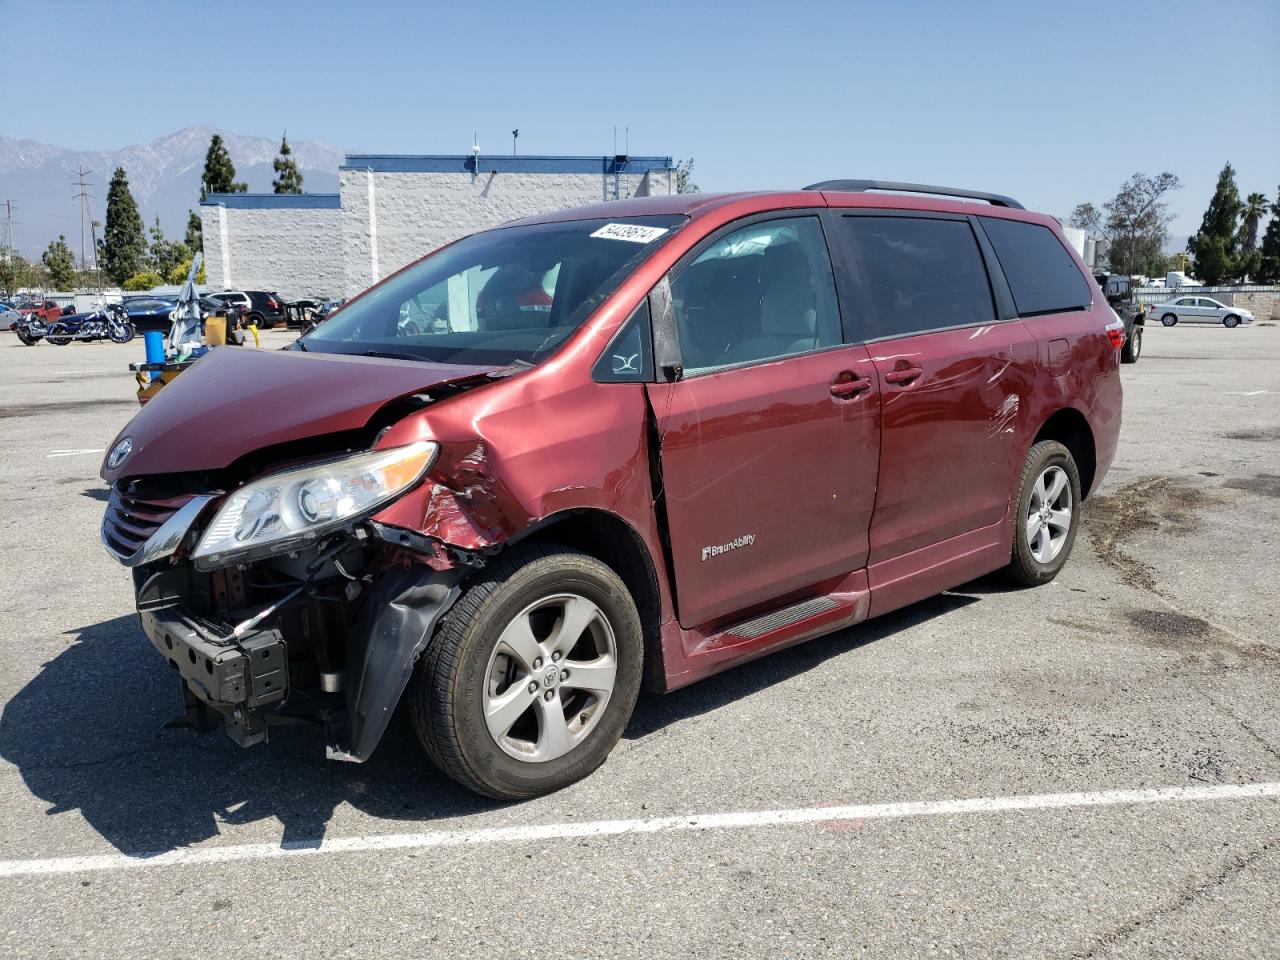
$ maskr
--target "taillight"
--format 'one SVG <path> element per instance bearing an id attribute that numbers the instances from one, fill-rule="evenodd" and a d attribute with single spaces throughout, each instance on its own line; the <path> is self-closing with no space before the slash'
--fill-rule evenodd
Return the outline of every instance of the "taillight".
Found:
<path id="1" fill-rule="evenodd" d="M 268 298 L 268 306 L 273 310 L 278 308 L 278 302 L 273 298 Z"/>
<path id="2" fill-rule="evenodd" d="M 1109 324 L 1105 328 L 1113 348 L 1119 351 L 1123 347 L 1126 339 L 1125 328 L 1122 321 L 1117 320 Z"/>

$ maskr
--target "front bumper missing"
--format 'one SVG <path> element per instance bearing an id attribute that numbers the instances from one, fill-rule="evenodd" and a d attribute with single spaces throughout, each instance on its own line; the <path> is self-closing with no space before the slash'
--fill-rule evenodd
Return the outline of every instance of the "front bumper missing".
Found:
<path id="1" fill-rule="evenodd" d="M 228 735 L 243 747 L 267 739 L 267 720 L 286 699 L 289 685 L 287 647 L 278 629 L 255 630 L 235 639 L 228 636 L 232 628 L 196 620 L 174 608 L 139 612 L 143 628 L 153 645 L 181 676 L 191 724 L 207 728 L 212 714 L 221 715 Z"/>

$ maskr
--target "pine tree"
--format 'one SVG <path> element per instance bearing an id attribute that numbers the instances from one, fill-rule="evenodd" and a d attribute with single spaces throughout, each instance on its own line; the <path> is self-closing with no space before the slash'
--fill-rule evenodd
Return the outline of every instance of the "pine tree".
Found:
<path id="1" fill-rule="evenodd" d="M 56 290 L 65 291 L 73 289 L 77 276 L 74 258 L 64 236 L 60 235 L 58 239 L 49 244 L 41 259 L 48 272 L 51 284 Z"/>
<path id="2" fill-rule="evenodd" d="M 121 284 L 142 269 L 147 248 L 143 225 L 136 202 L 130 191 L 126 174 L 122 167 L 118 167 L 113 174 L 108 191 L 106 219 L 104 231 L 102 256 L 100 262 L 104 273 L 116 284 Z"/>
<path id="3" fill-rule="evenodd" d="M 1227 162 L 1220 174 L 1215 192 L 1203 217 L 1200 230 L 1188 240 L 1187 249 L 1193 255 L 1195 272 L 1204 284 L 1213 285 L 1238 277 L 1241 267 L 1239 252 L 1239 236 L 1238 223 L 1244 210 L 1236 183 L 1233 166 Z"/>
<path id="4" fill-rule="evenodd" d="M 202 179 L 202 187 L 200 197 L 202 201 L 211 193 L 247 193 L 247 184 L 235 182 L 236 170 L 220 134 L 214 133 L 207 154 Z"/>
<path id="5" fill-rule="evenodd" d="M 1259 283 L 1271 284 L 1280 283 L 1280 187 L 1277 187 L 1277 200 L 1270 205 L 1271 218 L 1265 231 L 1261 245 L 1260 265 L 1255 277 Z"/>
<path id="6" fill-rule="evenodd" d="M 203 251 L 202 222 L 200 216 L 193 211 L 189 211 L 188 221 L 184 240 L 184 244 L 192 257 L 196 251 Z"/>
<path id="7" fill-rule="evenodd" d="M 152 270 L 161 276 L 166 277 L 175 265 L 191 258 L 191 254 L 186 246 L 181 243 L 168 241 L 164 235 L 157 215 L 150 231 L 151 237 L 150 254 L 149 259 Z"/>
<path id="8" fill-rule="evenodd" d="M 273 182 L 273 193 L 278 194 L 301 194 L 303 178 L 292 156 L 292 151 L 287 141 L 287 137 L 282 135 L 282 140 L 278 155 L 273 164 L 276 176 Z"/>

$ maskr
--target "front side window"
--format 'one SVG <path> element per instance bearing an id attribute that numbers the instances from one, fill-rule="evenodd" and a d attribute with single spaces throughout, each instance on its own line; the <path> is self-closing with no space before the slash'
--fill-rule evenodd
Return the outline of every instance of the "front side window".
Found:
<path id="1" fill-rule="evenodd" d="M 1044 225 L 984 216 L 982 222 L 1011 289 L 1019 316 L 1031 316 L 1089 309 L 1092 303 L 1091 289 L 1076 263 L 1053 231 Z"/>
<path id="2" fill-rule="evenodd" d="M 451 245 L 366 292 L 298 342 L 308 351 L 402 358 L 465 365 L 504 366 L 514 363 L 536 364 L 551 355 L 616 287 L 686 220 L 680 216 L 650 216 L 611 220 L 597 219 L 508 227 L 477 234 Z"/>
<path id="3" fill-rule="evenodd" d="M 878 337 L 891 337 L 993 322 L 996 317 L 990 286 L 977 241 L 968 221 L 916 217 L 848 216 L 841 220 L 852 236 L 858 275 L 873 315 Z"/>
<path id="4" fill-rule="evenodd" d="M 1195 306 L 1195 298 L 1182 298 L 1176 302 L 1176 306 Z"/>
<path id="5" fill-rule="evenodd" d="M 796 217 L 762 222 L 734 231 L 711 243 L 671 281 L 672 300 L 680 351 L 686 374 L 694 375 L 727 367 L 808 352 L 841 343 L 840 324 L 831 266 L 821 225 L 817 217 Z"/>

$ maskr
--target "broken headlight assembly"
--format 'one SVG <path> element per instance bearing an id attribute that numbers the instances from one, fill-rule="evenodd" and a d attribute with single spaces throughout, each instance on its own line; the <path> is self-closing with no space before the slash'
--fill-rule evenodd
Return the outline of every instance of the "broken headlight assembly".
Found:
<path id="1" fill-rule="evenodd" d="M 240 558 L 254 558 L 287 552 L 316 540 L 319 536 L 374 511 L 414 487 L 434 462 L 439 446 L 427 440 L 388 450 L 376 451 L 268 475 L 247 484 L 230 494 L 206 529 L 192 556 L 197 568 L 206 570 Z"/>

